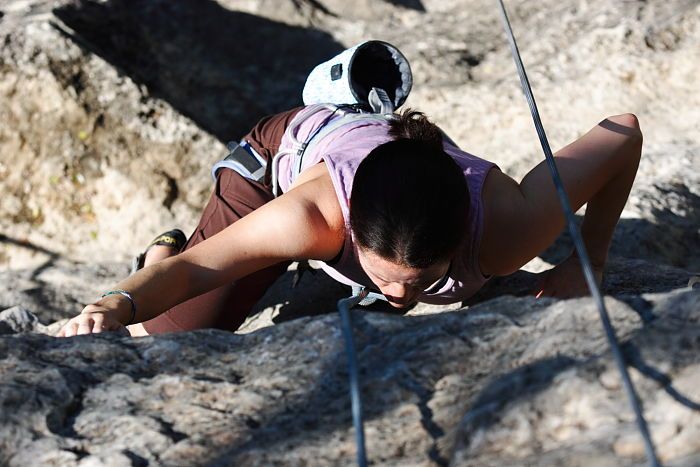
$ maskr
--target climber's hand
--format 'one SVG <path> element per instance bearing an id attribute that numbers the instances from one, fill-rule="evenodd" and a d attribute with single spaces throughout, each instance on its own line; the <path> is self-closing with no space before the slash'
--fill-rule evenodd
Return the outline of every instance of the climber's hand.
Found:
<path id="1" fill-rule="evenodd" d="M 56 337 L 73 337 L 71 336 L 111 331 L 126 335 L 130 335 L 124 325 L 112 316 L 112 311 L 104 307 L 97 305 L 87 305 L 79 315 L 68 321 L 58 333 Z"/>
<path id="2" fill-rule="evenodd" d="M 549 270 L 539 274 L 540 278 L 539 282 L 533 293 L 538 298 L 544 296 L 560 298 L 569 298 L 589 295 L 589 290 L 583 272 L 579 258 L 572 254 L 566 260 Z M 598 267 L 594 266 L 593 270 L 596 281 L 600 287 L 603 275 L 603 267 Z"/>

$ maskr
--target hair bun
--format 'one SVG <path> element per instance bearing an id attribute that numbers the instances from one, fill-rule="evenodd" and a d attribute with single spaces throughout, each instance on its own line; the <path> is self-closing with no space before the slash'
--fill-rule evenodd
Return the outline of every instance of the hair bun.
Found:
<path id="1" fill-rule="evenodd" d="M 396 115 L 395 119 L 391 120 L 389 133 L 395 140 L 406 139 L 423 143 L 438 149 L 442 150 L 443 146 L 443 134 L 439 127 L 438 127 L 428 119 L 424 113 L 407 108 L 402 112 Z"/>

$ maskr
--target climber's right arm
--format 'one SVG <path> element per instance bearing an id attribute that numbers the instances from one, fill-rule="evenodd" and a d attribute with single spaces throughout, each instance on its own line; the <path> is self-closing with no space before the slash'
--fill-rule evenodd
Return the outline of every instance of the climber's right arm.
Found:
<path id="1" fill-rule="evenodd" d="M 136 306 L 135 322 L 147 321 L 180 303 L 282 261 L 310 258 L 324 260 L 331 260 L 342 247 L 344 235 L 344 221 L 330 177 L 319 177 L 302 184 L 256 210 L 217 234 L 186 251 L 146 267 L 117 284 L 114 289 L 127 291 L 131 295 Z M 113 294 L 87 306 L 80 315 L 68 322 L 58 335 L 67 336 L 120 329 L 131 317 L 131 302 L 123 295 Z"/>

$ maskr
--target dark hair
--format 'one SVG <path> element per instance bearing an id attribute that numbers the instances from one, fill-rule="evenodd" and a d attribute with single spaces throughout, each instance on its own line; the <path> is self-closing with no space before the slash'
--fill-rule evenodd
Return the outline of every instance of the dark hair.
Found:
<path id="1" fill-rule="evenodd" d="M 464 240 L 469 204 L 469 194 L 462 171 L 455 162 L 443 149 L 443 135 L 440 129 L 428 120 L 424 114 L 408 109 L 391 122 L 390 134 L 394 139 L 375 148 L 359 165 L 353 183 L 350 204 L 350 225 L 358 245 L 390 261 L 411 267 L 424 268 L 443 260 L 449 260 Z"/>

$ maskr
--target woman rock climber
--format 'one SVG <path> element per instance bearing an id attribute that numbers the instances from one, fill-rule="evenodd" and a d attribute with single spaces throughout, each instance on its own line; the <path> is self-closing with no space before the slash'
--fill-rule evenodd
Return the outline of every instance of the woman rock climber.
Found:
<path id="1" fill-rule="evenodd" d="M 536 166 L 518 183 L 491 163 L 460 150 L 445 138 L 442 132 L 421 113 L 406 111 L 392 119 L 360 119 L 327 134 L 306 153 L 296 173 L 293 152 L 277 161 L 279 197 L 272 194 L 271 162 L 262 181 L 251 180 L 230 169 L 219 169 L 215 189 L 195 231 L 180 250 L 166 245 L 152 246 L 147 252 L 143 268 L 116 285 L 114 292 L 91 304 L 64 326 L 58 335 L 67 336 L 127 329 L 134 336 L 210 327 L 237 330 L 256 301 L 293 260 L 318 259 L 333 278 L 348 284 L 365 286 L 380 292 L 395 308 L 421 302 L 441 304 L 462 301 L 476 292 L 491 276 L 511 274 L 548 247 L 563 229 L 564 219 L 545 161 Z M 637 118 L 630 113 L 608 117 L 577 140 L 555 153 L 555 159 L 574 211 L 587 204 L 581 232 L 600 283 L 613 231 L 629 194 L 640 160 L 642 137 Z M 340 115 L 325 106 L 309 106 L 262 119 L 243 140 L 267 162 L 290 142 L 289 127 L 295 127 L 294 137 L 302 141 Z M 577 256 L 573 254 L 543 275 L 537 296 L 574 297 L 587 291 Z"/>

